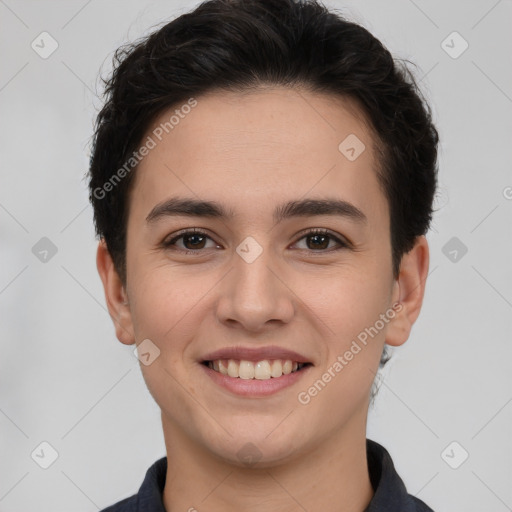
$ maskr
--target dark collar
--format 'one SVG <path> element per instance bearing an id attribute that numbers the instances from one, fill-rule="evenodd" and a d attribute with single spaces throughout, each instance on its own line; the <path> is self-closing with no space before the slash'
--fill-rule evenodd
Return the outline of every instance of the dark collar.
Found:
<path id="1" fill-rule="evenodd" d="M 408 494 L 402 480 L 396 471 L 390 455 L 384 447 L 374 441 L 367 439 L 366 441 L 368 465 L 370 480 L 375 493 L 370 503 L 364 512 L 434 512 L 424 502 L 415 497 Z"/>
<path id="2" fill-rule="evenodd" d="M 402 480 L 397 473 L 391 458 L 386 449 L 375 441 L 367 439 L 366 443 L 368 464 L 370 480 L 375 493 L 369 505 L 364 512 L 434 512 L 424 502 L 408 494 Z M 165 482 L 167 467 L 167 458 L 163 457 L 154 463 L 148 470 L 144 480 L 137 494 L 105 509 L 101 512 L 166 512 L 163 505 L 162 496 Z"/>

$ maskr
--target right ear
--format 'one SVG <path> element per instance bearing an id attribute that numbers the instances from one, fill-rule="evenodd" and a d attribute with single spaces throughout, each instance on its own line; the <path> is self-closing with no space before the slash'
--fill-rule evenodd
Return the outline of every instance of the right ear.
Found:
<path id="1" fill-rule="evenodd" d="M 135 343 L 135 339 L 131 312 L 127 294 L 122 283 L 104 239 L 101 239 L 98 246 L 96 262 L 98 271 L 103 284 L 108 310 L 114 324 L 117 338 L 121 343 L 129 345 Z"/>

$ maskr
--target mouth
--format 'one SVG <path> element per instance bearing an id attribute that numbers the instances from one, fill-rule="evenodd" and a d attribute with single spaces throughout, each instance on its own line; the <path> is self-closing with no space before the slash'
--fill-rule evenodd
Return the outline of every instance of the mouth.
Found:
<path id="1" fill-rule="evenodd" d="M 247 360 L 225 359 L 217 359 L 213 360 L 206 360 L 201 363 L 216 372 L 229 377 L 247 380 L 266 380 L 279 378 L 283 376 L 298 372 L 311 365 L 311 363 L 295 361 L 291 359 L 263 359 L 256 362 Z"/>
<path id="2" fill-rule="evenodd" d="M 278 346 L 254 347 L 239 347 L 228 347 L 206 354 L 198 361 L 206 376 L 215 384 L 235 395 L 254 398 L 270 396 L 296 384 L 304 377 L 316 363 L 299 353 Z"/>

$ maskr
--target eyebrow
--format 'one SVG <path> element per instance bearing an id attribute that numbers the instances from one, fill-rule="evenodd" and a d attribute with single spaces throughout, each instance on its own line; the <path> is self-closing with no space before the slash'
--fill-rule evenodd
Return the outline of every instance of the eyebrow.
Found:
<path id="1" fill-rule="evenodd" d="M 306 199 L 290 201 L 276 207 L 273 214 L 274 223 L 278 223 L 286 219 L 297 217 L 328 215 L 334 215 L 348 218 L 360 223 L 367 223 L 367 218 L 361 210 L 346 200 L 334 199 Z M 153 223 L 162 218 L 170 216 L 182 216 L 216 218 L 224 220 L 234 217 L 234 212 L 215 201 L 200 200 L 189 198 L 173 197 L 155 206 L 146 217 L 146 223 Z"/>

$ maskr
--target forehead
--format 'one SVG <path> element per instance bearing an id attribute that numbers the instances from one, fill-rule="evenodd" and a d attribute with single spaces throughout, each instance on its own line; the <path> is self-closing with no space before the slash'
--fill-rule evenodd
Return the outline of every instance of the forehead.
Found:
<path id="1" fill-rule="evenodd" d="M 190 102 L 176 105 L 162 113 L 149 128 L 144 139 L 151 138 L 154 146 L 137 168 L 133 190 L 138 192 L 131 197 L 137 202 L 144 202 L 147 210 L 170 195 L 193 195 L 206 199 L 228 202 L 235 210 L 251 204 L 263 207 L 263 202 L 280 202 L 288 194 L 290 199 L 297 199 L 305 194 L 318 196 L 336 193 L 342 198 L 347 195 L 362 208 L 377 209 L 385 201 L 377 179 L 378 162 L 375 157 L 374 136 L 362 112 L 354 101 L 331 95 L 313 93 L 303 90 L 276 87 L 239 92 L 216 91 L 197 97 L 193 108 L 186 107 Z"/>

